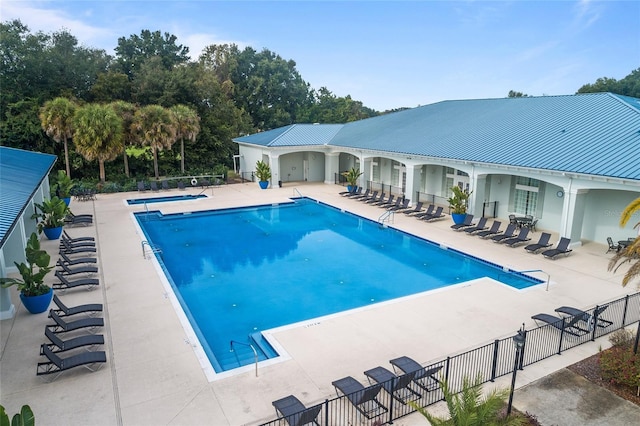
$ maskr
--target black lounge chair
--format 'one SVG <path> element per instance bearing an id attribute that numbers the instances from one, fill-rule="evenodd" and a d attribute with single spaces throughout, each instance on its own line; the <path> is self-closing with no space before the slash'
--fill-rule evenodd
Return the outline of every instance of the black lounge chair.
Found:
<path id="1" fill-rule="evenodd" d="M 169 184 L 167 180 L 162 180 L 161 182 L 161 186 L 162 190 L 169 190 Z"/>
<path id="2" fill-rule="evenodd" d="M 515 232 L 517 228 L 517 225 L 513 224 L 510 223 L 507 227 L 505 231 L 503 233 L 492 236 L 491 239 L 495 242 L 499 242 L 502 240 L 512 238 L 515 236 Z"/>
<path id="3" fill-rule="evenodd" d="M 579 336 L 588 332 L 589 330 L 582 328 L 577 325 L 583 319 L 582 315 L 564 318 L 544 313 L 540 313 L 530 317 L 535 321 L 538 326 L 545 325 L 549 325 L 559 330 L 574 336 Z"/>
<path id="4" fill-rule="evenodd" d="M 178 181 L 177 186 L 179 190 L 185 190 L 185 186 L 184 182 L 180 181 Z"/>
<path id="5" fill-rule="evenodd" d="M 366 388 L 351 376 L 344 377 L 331 383 L 336 388 L 336 392 L 340 397 L 339 392 L 345 395 L 358 411 L 363 414 L 366 418 L 370 419 L 388 411 L 388 409 L 377 400 L 377 396 L 382 389 L 382 385 L 378 384 Z"/>
<path id="6" fill-rule="evenodd" d="M 577 316 L 581 317 L 581 320 L 588 324 L 588 329 L 591 331 L 593 328 L 593 318 L 596 318 L 598 327 L 605 328 L 613 324 L 613 322 L 608 320 L 601 317 L 601 313 L 608 308 L 608 305 L 602 305 L 600 306 L 596 306 L 594 310 L 593 316 L 587 312 L 581 310 L 573 307 L 567 306 L 562 306 L 554 310 L 559 314 L 568 316 L 573 317 Z"/>
<path id="7" fill-rule="evenodd" d="M 482 231 L 487 229 L 486 222 L 487 224 L 488 219 L 485 217 L 481 217 L 476 225 L 473 225 L 469 227 L 464 228 L 463 231 L 469 234 L 472 234 L 476 232 Z"/>
<path id="8" fill-rule="evenodd" d="M 356 199 L 357 200 L 363 198 L 367 198 L 370 194 L 370 189 L 367 189 L 364 193 L 360 192 L 352 195 L 348 195 L 347 197 L 352 199 Z"/>
<path id="9" fill-rule="evenodd" d="M 398 208 L 401 206 L 402 198 L 400 197 L 396 197 L 395 202 L 391 203 L 386 203 L 379 206 L 379 207 L 387 209 L 392 211 L 396 208 Z"/>
<path id="10" fill-rule="evenodd" d="M 474 235 L 478 236 L 485 239 L 499 234 L 501 232 L 500 230 L 501 222 L 499 221 L 494 221 L 490 229 L 477 232 Z"/>
<path id="11" fill-rule="evenodd" d="M 53 301 L 59 309 L 52 309 L 61 317 L 65 316 L 66 317 L 82 313 L 93 315 L 99 312 L 102 312 L 103 308 L 103 304 L 84 304 L 71 307 L 67 307 L 58 297 L 56 294 L 53 295 Z"/>
<path id="12" fill-rule="evenodd" d="M 150 184 L 150 189 L 155 192 L 159 191 L 159 189 L 156 181 L 151 181 Z"/>
<path id="13" fill-rule="evenodd" d="M 394 205 L 393 204 L 395 200 L 395 196 L 394 194 L 390 194 L 387 200 L 381 199 L 378 203 L 374 203 L 374 205 L 382 207 L 386 207 L 392 205 Z"/>
<path id="14" fill-rule="evenodd" d="M 358 201 L 367 202 L 371 200 L 377 200 L 377 197 L 379 192 L 377 191 L 373 191 L 370 195 L 365 197 L 357 198 Z"/>
<path id="15" fill-rule="evenodd" d="M 442 212 L 443 212 L 443 207 L 439 206 L 441 207 L 437 207 L 435 212 L 429 215 L 422 216 L 421 215 L 420 220 L 426 221 L 429 221 L 442 218 L 445 216 Z"/>
<path id="16" fill-rule="evenodd" d="M 416 372 L 408 373 L 397 377 L 394 373 L 383 367 L 379 366 L 364 372 L 364 374 L 371 380 L 382 385 L 385 390 L 394 398 L 403 404 L 420 398 L 421 394 L 412 389 L 411 386 Z"/>
<path id="17" fill-rule="evenodd" d="M 65 226 L 75 226 L 77 225 L 88 226 L 93 224 L 93 217 L 89 215 L 87 216 L 77 216 L 70 213 L 64 218 Z"/>
<path id="18" fill-rule="evenodd" d="M 374 195 L 371 199 L 364 201 L 365 203 L 370 204 L 376 204 L 385 199 L 385 195 L 387 195 L 383 192 L 381 193 L 380 193 L 379 197 L 375 198 L 375 192 Z"/>
<path id="19" fill-rule="evenodd" d="M 467 227 L 471 227 L 473 224 L 474 215 L 470 214 L 467 214 L 463 222 L 459 224 L 455 224 L 451 225 L 451 229 L 458 230 L 460 230 Z"/>
<path id="20" fill-rule="evenodd" d="M 419 201 L 414 208 L 403 212 L 404 214 L 408 215 L 412 215 L 420 213 L 422 211 L 423 203 L 422 201 Z"/>
<path id="21" fill-rule="evenodd" d="M 89 351 L 69 356 L 65 358 L 61 358 L 46 345 L 43 349 L 43 355 L 49 360 L 45 362 L 39 362 L 37 365 L 37 376 L 44 375 L 55 374 L 52 379 L 53 380 L 61 373 L 74 367 L 83 366 L 92 371 L 96 371 L 98 368 L 91 368 L 95 364 L 100 364 L 100 366 L 106 362 L 106 353 L 103 351 L 97 351 L 93 352 Z"/>
<path id="22" fill-rule="evenodd" d="M 322 407 L 322 404 L 307 408 L 298 398 L 293 395 L 288 396 L 272 402 L 277 414 L 283 418 L 291 426 L 302 426 L 312 423 L 319 426 L 317 419 Z"/>
<path id="23" fill-rule="evenodd" d="M 428 392 L 438 389 L 442 383 L 434 376 L 444 367 L 442 365 L 431 367 L 427 369 L 411 358 L 406 356 L 390 360 L 394 370 L 398 370 L 405 374 L 415 373 L 413 380 L 415 383 L 423 389 Z"/>
<path id="24" fill-rule="evenodd" d="M 71 267 L 58 259 L 57 265 L 62 269 L 59 269 L 55 272 L 59 272 L 62 275 L 69 276 L 77 274 L 94 274 L 98 272 L 98 267 L 90 265 L 86 265 Z"/>
<path id="25" fill-rule="evenodd" d="M 49 316 L 54 320 L 55 324 L 48 324 L 46 327 L 54 333 L 68 332 L 78 330 L 83 328 L 87 328 L 91 331 L 99 327 L 104 327 L 104 322 L 103 318 L 87 317 L 68 322 L 66 322 L 64 318 L 59 316 L 52 308 L 49 312 Z"/>
<path id="26" fill-rule="evenodd" d="M 87 286 L 91 291 L 95 286 L 99 285 L 99 280 L 96 278 L 83 278 L 72 281 L 69 281 L 66 276 L 62 275 L 56 270 L 55 275 L 60 282 L 53 284 L 53 290 L 64 290 L 81 287 Z"/>
<path id="27" fill-rule="evenodd" d="M 58 261 L 70 266 L 87 263 L 97 263 L 97 259 L 94 257 L 71 258 L 65 253 L 61 251 L 59 253 L 60 256 Z"/>
<path id="28" fill-rule="evenodd" d="M 88 236 L 78 237 L 72 237 L 68 234 L 66 230 L 63 230 L 62 237 L 66 240 L 72 243 L 90 241 L 94 242 L 96 238 Z"/>
<path id="29" fill-rule="evenodd" d="M 519 234 L 515 237 L 501 240 L 499 243 L 510 246 L 511 247 L 515 247 L 526 242 L 532 240 L 528 236 L 530 229 L 526 227 L 521 227 Z"/>
<path id="30" fill-rule="evenodd" d="M 104 344 L 104 336 L 100 334 L 89 334 L 71 338 L 63 341 L 59 336 L 52 332 L 49 328 L 45 328 L 45 336 L 49 339 L 51 343 L 42 343 L 40 350 L 40 355 L 44 355 L 44 349 L 46 345 L 53 353 L 57 353 L 88 346 L 90 347 Z"/>
<path id="31" fill-rule="evenodd" d="M 137 187 L 138 191 L 145 191 L 146 189 L 146 187 L 144 181 L 138 181 L 137 183 Z"/>
<path id="32" fill-rule="evenodd" d="M 549 243 L 551 236 L 551 234 L 543 232 L 540 237 L 537 243 L 528 245 L 524 247 L 524 249 L 531 253 L 536 253 L 540 250 L 544 248 L 550 247 L 552 245 Z"/>
<path id="33" fill-rule="evenodd" d="M 59 246 L 61 248 L 66 248 L 75 249 L 83 247 L 94 247 L 96 246 L 95 241 L 86 241 L 72 242 L 62 237 L 61 237 L 59 241 L 60 241 Z"/>
<path id="34" fill-rule="evenodd" d="M 388 210 L 398 212 L 408 209 L 409 207 L 410 200 L 406 198 L 402 199 L 399 198 L 397 199 L 401 201 L 398 201 L 395 206 L 389 208 Z"/>
<path id="35" fill-rule="evenodd" d="M 96 246 L 73 246 L 66 243 L 62 241 L 61 246 L 59 252 L 64 253 L 68 255 L 83 253 L 96 253 Z"/>
<path id="36" fill-rule="evenodd" d="M 547 258 L 556 260 L 554 259 L 561 254 L 566 256 L 573 250 L 568 248 L 570 243 L 570 239 L 568 238 L 562 237 L 558 243 L 557 248 L 548 250 L 542 252 L 542 255 Z"/>
<path id="37" fill-rule="evenodd" d="M 420 219 L 426 216 L 432 215 L 433 214 L 435 210 L 435 206 L 434 204 L 430 204 L 424 212 L 421 212 L 413 215 L 414 218 Z"/>
<path id="38" fill-rule="evenodd" d="M 362 188 L 358 186 L 353 186 L 350 190 L 344 191 L 339 192 L 338 194 L 343 196 L 347 196 L 357 194 L 359 190 L 361 193 L 362 189 Z"/>

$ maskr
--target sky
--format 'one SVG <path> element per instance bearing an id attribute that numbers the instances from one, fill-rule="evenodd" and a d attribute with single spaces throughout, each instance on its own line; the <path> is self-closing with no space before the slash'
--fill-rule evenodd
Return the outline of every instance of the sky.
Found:
<path id="1" fill-rule="evenodd" d="M 573 94 L 582 86 L 603 77 L 622 79 L 640 66 L 640 1 L 569 1 L 557 0 L 535 1 L 234 1 L 197 0 L 185 1 L 120 0 L 30 1 L 3 0 L 0 4 L 0 19 L 4 22 L 19 18 L 33 33 L 40 31 L 50 33 L 65 29 L 77 38 L 80 45 L 102 49 L 113 55 L 119 38 L 140 34 L 142 30 L 167 32 L 177 37 L 177 44 L 189 46 L 191 59 L 196 61 L 204 46 L 233 42 L 241 48 L 267 49 L 286 60 L 293 60 L 300 75 L 314 89 L 325 87 L 338 97 L 348 96 L 377 111 L 430 104 L 444 100 L 506 97 L 511 89 L 532 96 Z"/>

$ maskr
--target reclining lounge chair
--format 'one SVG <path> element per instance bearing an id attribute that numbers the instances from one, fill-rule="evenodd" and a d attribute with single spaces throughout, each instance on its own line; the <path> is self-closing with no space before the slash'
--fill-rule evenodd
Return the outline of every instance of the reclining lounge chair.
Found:
<path id="1" fill-rule="evenodd" d="M 84 328 L 88 328 L 91 331 L 99 327 L 104 327 L 104 322 L 103 318 L 98 318 L 88 317 L 68 322 L 58 315 L 54 310 L 50 310 L 49 316 L 54 320 L 55 324 L 48 324 L 46 327 L 54 333 L 68 332 Z"/>
<path id="2" fill-rule="evenodd" d="M 58 261 L 65 264 L 70 266 L 82 264 L 87 264 L 91 263 L 92 264 L 97 263 L 97 259 L 94 257 L 92 257 L 70 258 L 64 251 L 59 252 L 60 257 Z"/>
<path id="3" fill-rule="evenodd" d="M 368 378 L 376 383 L 381 384 L 386 391 L 394 398 L 403 404 L 420 398 L 421 394 L 412 389 L 411 385 L 415 376 L 415 372 L 410 373 L 397 376 L 386 368 L 379 366 L 364 372 L 364 373 Z"/>
<path id="4" fill-rule="evenodd" d="M 103 311 L 103 304 L 86 304 L 68 307 L 60 300 L 55 293 L 53 296 L 53 301 L 58 308 L 52 310 L 55 312 L 61 317 L 65 316 L 66 317 L 74 315 L 81 313 L 85 313 L 90 315 L 90 316 Z"/>
<path id="5" fill-rule="evenodd" d="M 410 209 L 403 212 L 404 214 L 409 215 L 417 214 L 421 212 L 423 206 L 423 202 L 421 201 L 419 201 L 413 209 Z"/>
<path id="6" fill-rule="evenodd" d="M 97 251 L 95 246 L 73 246 L 68 244 L 61 239 L 61 246 L 59 250 L 61 254 L 62 253 L 69 255 L 81 253 L 94 253 Z"/>
<path id="7" fill-rule="evenodd" d="M 445 216 L 442 212 L 443 212 L 443 207 L 439 206 L 433 214 L 427 215 L 420 217 L 420 220 L 427 221 L 429 221 L 442 218 Z"/>
<path id="8" fill-rule="evenodd" d="M 487 229 L 486 222 L 487 224 L 488 219 L 485 217 L 481 217 L 476 225 L 473 225 L 469 227 L 464 228 L 463 231 L 469 234 L 472 234 L 476 232 L 482 231 Z"/>
<path id="9" fill-rule="evenodd" d="M 442 365 L 431 367 L 427 369 L 411 358 L 406 356 L 390 360 L 394 370 L 398 370 L 405 374 L 415 373 L 413 380 L 416 384 L 426 391 L 429 392 L 438 389 L 440 386 L 440 381 L 435 376 L 443 367 Z"/>
<path id="10" fill-rule="evenodd" d="M 420 219 L 426 216 L 432 215 L 433 214 L 435 210 L 435 206 L 434 204 L 430 204 L 425 211 L 414 214 L 413 217 Z"/>
<path id="11" fill-rule="evenodd" d="M 608 320 L 601 317 L 601 313 L 607 309 L 608 305 L 603 305 L 595 307 L 594 311 L 593 316 L 587 312 L 581 310 L 573 307 L 567 306 L 562 306 L 554 310 L 559 314 L 568 316 L 573 317 L 577 316 L 581 317 L 581 320 L 588 324 L 588 329 L 591 331 L 593 328 L 593 318 L 595 318 L 599 327 L 605 328 L 613 324 L 613 322 Z"/>
<path id="12" fill-rule="evenodd" d="M 505 231 L 503 233 L 492 236 L 491 239 L 495 242 L 499 242 L 506 239 L 512 238 L 515 236 L 515 232 L 517 228 L 517 225 L 513 224 L 510 223 L 507 227 Z"/>
<path id="13" fill-rule="evenodd" d="M 451 225 L 451 229 L 456 230 L 462 230 L 463 228 L 472 227 L 473 223 L 474 215 L 470 214 L 467 214 L 463 222 L 459 224 L 455 224 Z"/>
<path id="14" fill-rule="evenodd" d="M 548 242 L 550 241 L 551 234 L 543 232 L 540 237 L 537 243 L 528 245 L 523 248 L 530 253 L 536 254 L 538 251 L 544 248 L 550 247 L 552 245 Z"/>
<path id="15" fill-rule="evenodd" d="M 348 198 L 352 199 L 356 199 L 367 198 L 370 194 L 371 193 L 370 189 L 367 189 L 363 194 L 360 190 L 360 192 L 355 194 L 347 195 Z"/>
<path id="16" fill-rule="evenodd" d="M 90 289 L 92 289 L 99 284 L 99 279 L 95 278 L 82 278 L 74 281 L 70 281 L 63 275 L 56 271 L 55 275 L 59 280 L 61 282 L 55 283 L 52 286 L 54 290 L 65 290 L 80 287 L 86 286 Z"/>
<path id="17" fill-rule="evenodd" d="M 307 408 L 298 398 L 293 395 L 288 396 L 272 402 L 277 414 L 285 419 L 286 422 L 291 426 L 301 426 L 313 423 L 319 426 L 317 419 L 322 407 L 322 404 Z"/>
<path id="18" fill-rule="evenodd" d="M 477 232 L 478 233 L 472 234 L 483 238 L 488 238 L 492 236 L 497 235 L 501 232 L 500 230 L 501 222 L 499 221 L 494 221 L 490 229 Z"/>
<path id="19" fill-rule="evenodd" d="M 405 210 L 409 208 L 409 206 L 410 200 L 406 198 L 402 199 L 403 198 L 398 198 L 398 200 L 394 206 L 389 208 L 388 209 L 388 210 L 397 212 Z"/>
<path id="20" fill-rule="evenodd" d="M 520 230 L 519 234 L 515 237 L 501 240 L 499 243 L 513 247 L 517 246 L 531 240 L 528 236 L 530 229 L 523 226 Z"/>
<path id="21" fill-rule="evenodd" d="M 100 334 L 89 334 L 71 338 L 64 341 L 49 328 L 45 328 L 45 336 L 49 339 L 51 343 L 42 343 L 40 350 L 40 355 L 44 355 L 44 349 L 46 345 L 54 353 L 62 352 L 82 347 L 90 346 L 103 345 L 104 343 L 104 336 Z"/>
<path id="22" fill-rule="evenodd" d="M 68 241 L 72 243 L 87 241 L 95 242 L 95 238 L 93 237 L 88 236 L 78 237 L 72 237 L 68 234 L 66 230 L 63 230 L 62 236 Z"/>
<path id="23" fill-rule="evenodd" d="M 571 240 L 565 237 L 561 237 L 560 241 L 558 243 L 557 248 L 548 250 L 542 252 L 542 255 L 547 258 L 555 260 L 556 257 L 560 255 L 567 255 L 573 250 L 568 248 Z"/>
<path id="24" fill-rule="evenodd" d="M 55 270 L 62 275 L 68 276 L 78 274 L 94 274 L 98 272 L 98 268 L 96 266 L 88 265 L 76 266 L 72 268 L 68 265 L 62 261 L 58 260 L 57 264 L 61 269 Z"/>
<path id="25" fill-rule="evenodd" d="M 332 385 L 336 388 L 336 392 L 340 397 L 340 392 L 345 395 L 358 411 L 363 414 L 366 418 L 370 419 L 388 411 L 389 410 L 376 399 L 383 386 L 379 384 L 366 388 L 351 376 L 346 377 L 332 382 Z"/>
<path id="26" fill-rule="evenodd" d="M 39 362 L 37 365 L 37 376 L 43 375 L 54 374 L 51 380 L 55 379 L 59 374 L 69 369 L 79 366 L 84 366 L 91 371 L 96 371 L 98 368 L 92 368 L 94 364 L 100 364 L 100 366 L 106 362 L 106 353 L 103 351 L 85 352 L 69 356 L 65 358 L 61 358 L 51 350 L 48 346 L 43 346 L 43 355 L 49 360 L 45 362 Z"/>
<path id="27" fill-rule="evenodd" d="M 584 319 L 582 315 L 563 318 L 544 313 L 540 313 L 530 317 L 535 321 L 537 325 L 546 324 L 551 326 L 565 333 L 575 336 L 580 336 L 588 332 L 589 330 L 579 327 L 577 324 Z"/>

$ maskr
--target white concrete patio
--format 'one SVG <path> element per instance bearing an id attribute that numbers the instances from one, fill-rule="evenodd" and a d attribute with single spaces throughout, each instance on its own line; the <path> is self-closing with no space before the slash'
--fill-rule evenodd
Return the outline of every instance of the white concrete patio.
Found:
<path id="1" fill-rule="evenodd" d="M 28 315 L 13 289 L 16 318 L 0 322 L 1 348 L 1 401 L 11 415 L 23 404 L 31 405 L 38 425 L 181 425 L 194 424 L 229 425 L 256 424 L 276 418 L 271 402 L 292 393 L 308 406 L 335 396 L 331 381 L 349 375 L 365 383 L 364 370 L 380 365 L 389 367 L 388 360 L 406 354 L 425 365 L 500 337 L 513 335 L 524 321 L 528 329 L 534 326 L 531 315 L 540 312 L 552 313 L 555 307 L 565 305 L 587 308 L 636 292 L 636 287 L 623 288 L 620 284 L 624 269 L 614 274 L 607 271 L 606 244 L 591 243 L 575 248 L 571 256 L 553 261 L 451 230 L 449 218 L 428 224 L 398 213 L 392 226 L 516 270 L 542 269 L 552 277 L 548 290 L 544 284 L 521 292 L 485 279 L 313 322 L 314 326 L 283 329 L 273 334 L 292 359 L 260 367 L 257 378 L 252 367 L 237 375 L 209 381 L 188 336 L 158 274 L 155 262 L 142 257 L 141 239 L 130 213 L 144 210 L 144 205 L 126 206 L 124 199 L 157 196 L 149 193 L 100 194 L 95 202 L 72 202 L 73 213 L 94 213 L 94 226 L 67 229 L 72 236 L 95 235 L 98 244 L 99 288 L 93 291 L 76 290 L 60 295 L 68 305 L 93 302 L 104 303 L 107 364 L 95 374 L 79 368 L 65 373 L 55 381 L 47 384 L 35 374 L 40 344 L 45 341 L 43 330 L 49 321 L 46 314 Z M 284 187 L 260 190 L 255 182 L 206 189 L 207 199 L 153 205 L 165 213 L 224 208 L 286 201 L 299 193 L 375 220 L 384 210 L 338 196 L 343 187 L 320 184 L 288 184 Z M 518 388 L 608 346 L 607 339 L 600 339 L 534 365 L 518 373 Z M 427 424 L 422 417 L 413 415 L 394 423 L 400 425 Z M 58 241 L 42 241 L 55 260 Z M 509 386 L 509 378 L 501 378 L 496 385 Z M 161 194 L 184 194 L 175 189 Z M 200 189 L 188 188 L 186 192 L 199 193 Z"/>

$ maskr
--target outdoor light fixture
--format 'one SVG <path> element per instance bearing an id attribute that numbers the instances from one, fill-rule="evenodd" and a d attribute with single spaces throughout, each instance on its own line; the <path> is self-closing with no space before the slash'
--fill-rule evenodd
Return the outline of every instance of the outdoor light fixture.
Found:
<path id="1" fill-rule="evenodd" d="M 524 329 L 524 322 L 521 327 L 513 338 L 513 342 L 516 349 L 512 378 L 507 410 L 507 416 L 510 415 L 512 408 L 513 397 L 515 386 L 516 378 L 521 352 L 525 344 L 526 336 Z"/>

